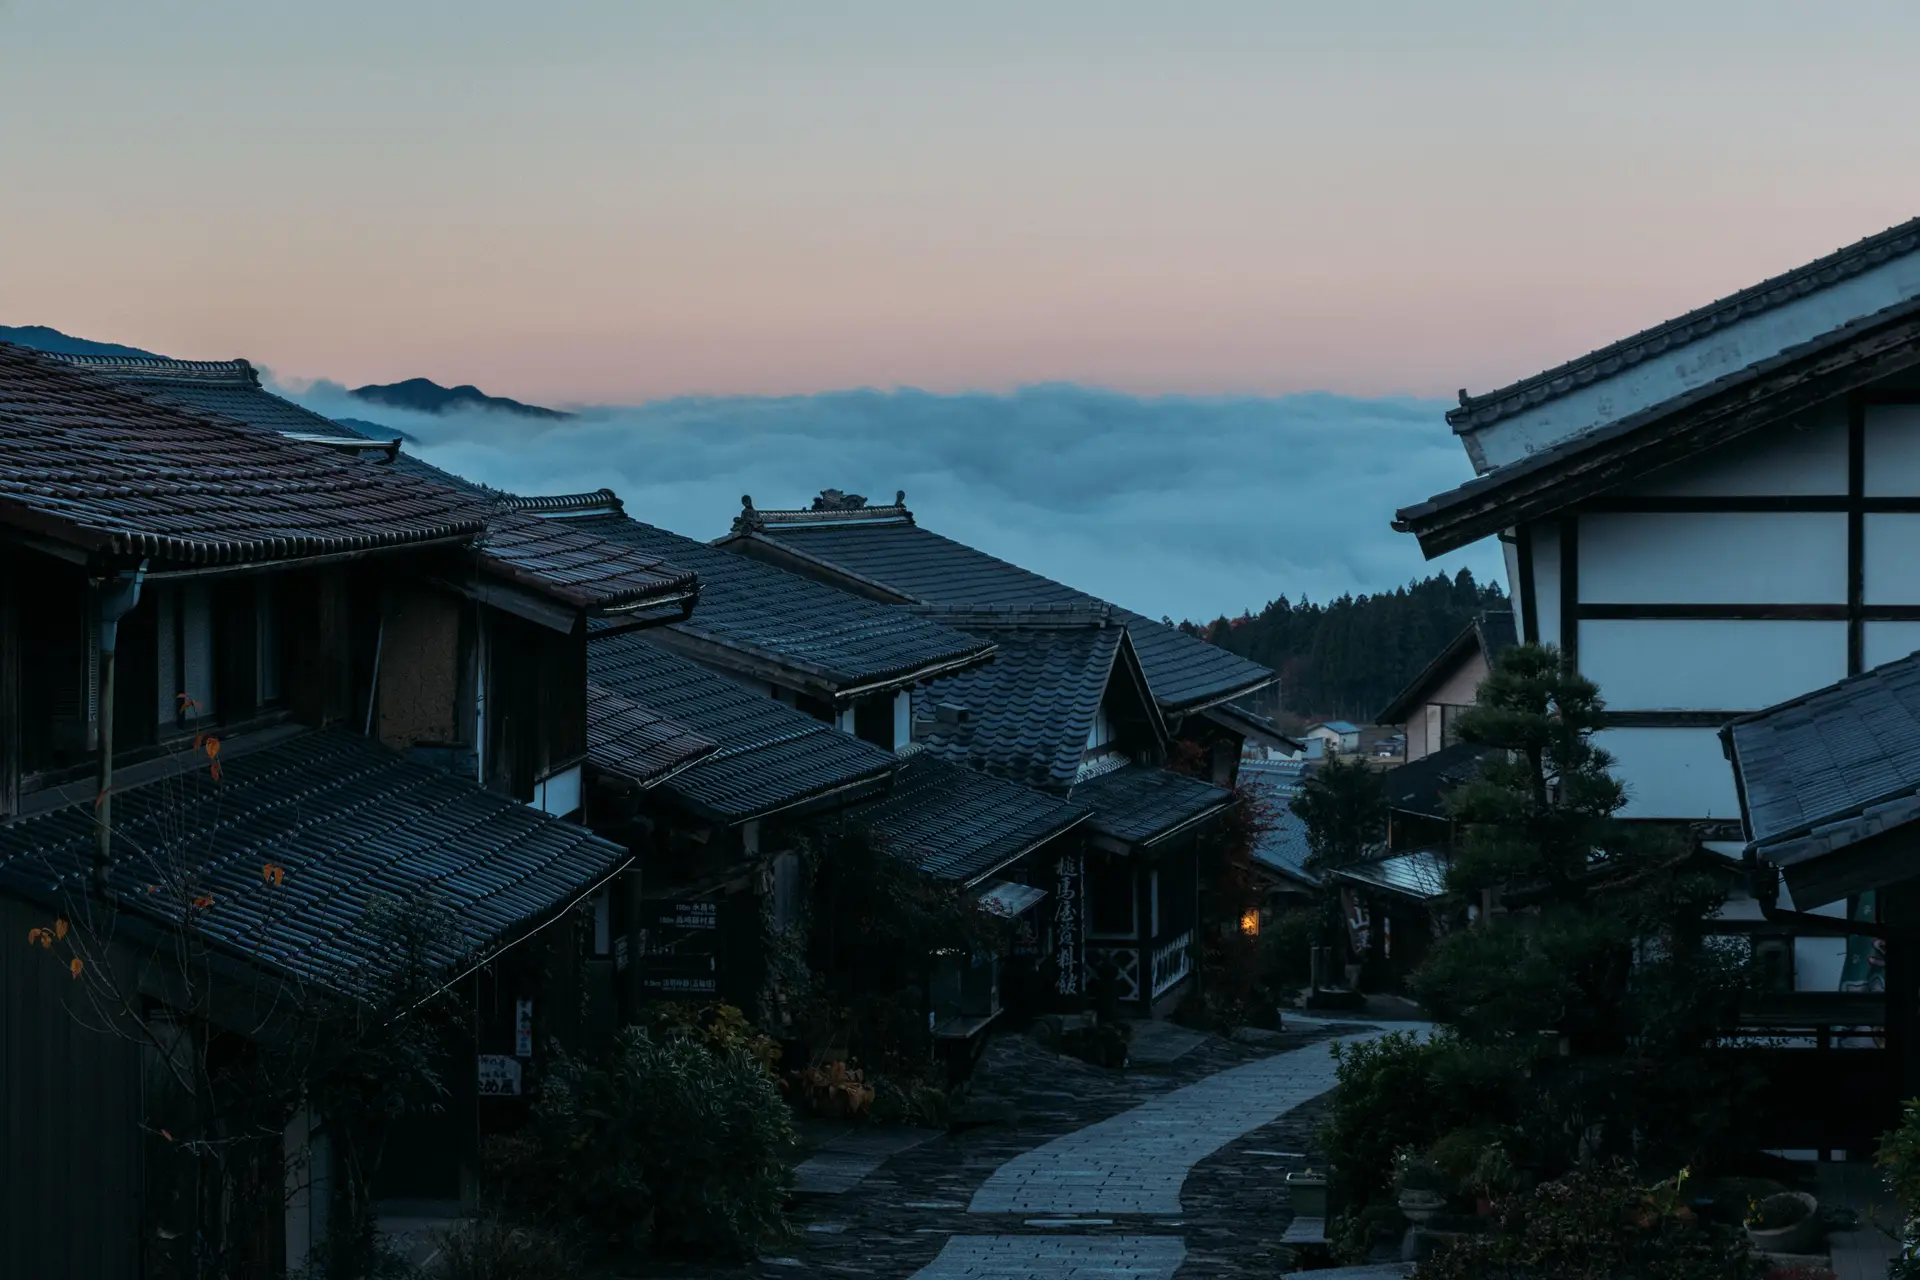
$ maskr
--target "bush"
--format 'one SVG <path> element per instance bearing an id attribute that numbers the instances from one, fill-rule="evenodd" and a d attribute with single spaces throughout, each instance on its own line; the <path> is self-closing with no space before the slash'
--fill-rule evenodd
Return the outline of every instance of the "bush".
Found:
<path id="1" fill-rule="evenodd" d="M 1682 1201 L 1683 1177 L 1649 1188 L 1641 1186 L 1624 1167 L 1576 1173 L 1500 1204 L 1501 1220 L 1493 1233 L 1455 1241 L 1416 1268 L 1414 1280 L 1617 1280 L 1618 1276 L 1650 1280 L 1759 1280 L 1766 1269 L 1740 1233 L 1699 1221 Z"/>
<path id="2" fill-rule="evenodd" d="M 576 1280 L 585 1264 L 576 1245 L 569 1238 L 549 1231 L 512 1224 L 496 1218 L 484 1218 L 438 1236 L 438 1257 L 427 1274 L 438 1280 Z"/>
<path id="3" fill-rule="evenodd" d="M 744 1258 L 785 1227 L 781 1210 L 791 1172 L 785 1160 L 795 1141 L 788 1110 L 761 1064 L 744 1049 L 712 1049 L 689 1033 L 653 1036 L 641 1027 L 624 1028 L 607 1058 L 587 1064 L 559 1054 L 533 1110 L 533 1124 L 521 1139 L 495 1147 L 496 1171 L 520 1205 L 551 1225 L 577 1225 L 614 1252 L 632 1255 L 647 1247 Z"/>
<path id="4" fill-rule="evenodd" d="M 1515 1115 L 1514 1087 L 1522 1075 L 1511 1058 L 1494 1051 L 1472 1047 L 1443 1032 L 1425 1041 L 1404 1032 L 1334 1048 L 1338 1083 L 1320 1139 L 1321 1148 L 1331 1154 L 1329 1198 L 1344 1211 L 1358 1213 L 1377 1203 L 1391 1203 L 1397 1156 L 1402 1151 L 1426 1152 L 1455 1130 L 1509 1124 Z"/>
<path id="5" fill-rule="evenodd" d="M 1875 1160 L 1903 1216 L 1902 1257 L 1890 1266 L 1889 1275 L 1893 1280 L 1915 1280 L 1920 1277 L 1920 1098 L 1903 1104 L 1901 1124 L 1882 1136 Z"/>

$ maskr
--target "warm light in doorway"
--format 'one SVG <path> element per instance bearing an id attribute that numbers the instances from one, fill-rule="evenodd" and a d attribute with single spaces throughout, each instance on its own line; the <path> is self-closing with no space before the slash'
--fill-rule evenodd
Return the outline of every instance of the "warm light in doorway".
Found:
<path id="1" fill-rule="evenodd" d="M 1240 926 L 1242 933 L 1247 936 L 1259 936 L 1261 924 L 1260 912 L 1256 909 L 1246 911 L 1241 917 Z"/>

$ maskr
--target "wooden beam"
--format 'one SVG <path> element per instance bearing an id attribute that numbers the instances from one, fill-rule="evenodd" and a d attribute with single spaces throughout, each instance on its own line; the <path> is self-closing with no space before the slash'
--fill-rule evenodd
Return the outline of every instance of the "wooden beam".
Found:
<path id="1" fill-rule="evenodd" d="M 1578 672 L 1579 588 L 1578 559 L 1578 513 L 1562 516 L 1559 522 L 1559 644 L 1566 669 Z"/>
<path id="2" fill-rule="evenodd" d="M 1537 645 L 1540 641 L 1536 583 L 1533 529 L 1532 524 L 1523 524 L 1516 530 L 1516 550 L 1519 580 L 1516 586 L 1522 631 L 1522 642 Z"/>
<path id="3" fill-rule="evenodd" d="M 1847 520 L 1847 675 L 1857 675 L 1863 668 L 1864 540 L 1864 514 L 1861 504 L 1864 493 L 1864 445 L 1865 401 L 1856 393 L 1848 398 L 1848 496 L 1850 503 Z"/>

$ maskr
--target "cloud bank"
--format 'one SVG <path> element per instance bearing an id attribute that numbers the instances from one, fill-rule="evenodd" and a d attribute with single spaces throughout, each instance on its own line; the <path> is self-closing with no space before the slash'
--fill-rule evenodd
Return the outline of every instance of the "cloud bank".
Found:
<path id="1" fill-rule="evenodd" d="M 371 406 L 324 382 L 281 391 L 324 414 L 378 421 L 415 436 L 424 459 L 473 479 L 528 495 L 614 488 L 637 518 L 704 540 L 724 534 L 745 493 L 763 508 L 802 506 L 828 486 L 887 501 L 901 488 L 922 525 L 1152 616 L 1203 619 L 1257 609 L 1280 594 L 1317 599 L 1391 588 L 1438 568 L 1471 567 L 1477 576 L 1504 574 L 1493 542 L 1427 565 L 1412 539 L 1388 527 L 1394 509 L 1460 483 L 1472 473 L 1436 402 L 1307 394 L 1274 398 L 1140 397 L 1074 385 L 1035 386 L 1003 395 L 857 390 L 787 398 L 688 398 L 627 407 L 588 407 L 558 425 L 487 413 L 434 417 Z"/>

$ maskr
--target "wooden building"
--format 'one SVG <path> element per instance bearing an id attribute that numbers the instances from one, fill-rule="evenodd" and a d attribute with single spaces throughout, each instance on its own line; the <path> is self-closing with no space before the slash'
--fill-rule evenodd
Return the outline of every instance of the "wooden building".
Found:
<path id="1" fill-rule="evenodd" d="M 376 898 L 432 904 L 449 926 L 428 962 L 447 981 L 467 981 L 482 1012 L 474 1051 L 517 1061 L 515 959 L 566 937 L 548 929 L 627 865 L 627 851 L 553 815 L 578 811 L 577 769 L 586 752 L 584 642 L 589 616 L 630 627 L 682 616 L 695 594 L 692 574 L 580 533 L 557 531 L 385 464 L 391 451 L 341 447 L 251 423 L 230 406 L 215 414 L 113 377 L 0 343 L 0 917 L 16 940 L 45 928 L 60 941 L 0 951 L 0 1085 L 10 1159 L 0 1177 L 0 1274 L 137 1277 L 155 1251 L 197 1236 L 152 1187 L 159 1059 L 101 1009 L 145 1009 L 197 1043 L 277 1033 L 322 1007 L 357 998 L 386 955 L 368 914 Z M 327 1117 L 295 1114 L 261 1176 L 302 1169 L 283 1214 L 231 1224 L 258 1274 L 298 1266 L 327 1223 Z M 456 1114 L 481 1121 L 477 1068 L 452 1064 Z M 218 978 L 215 998 L 187 998 L 182 956 Z M 454 1149 L 446 1192 L 457 1196 L 469 1146 Z M 542 999 L 530 1031 L 571 1005 Z"/>
<path id="2" fill-rule="evenodd" d="M 1711 847 L 1738 859 L 1743 847 L 1738 792 L 1717 731 L 1730 720 L 1905 655 L 1920 644 L 1920 581 L 1909 568 L 1920 505 L 1920 461 L 1910 429 L 1920 401 L 1920 223 L 1908 223 L 1523 382 L 1463 401 L 1448 417 L 1480 474 L 1466 485 L 1399 512 L 1398 526 L 1414 533 L 1431 556 L 1493 534 L 1503 541 L 1521 638 L 1554 644 L 1603 690 L 1610 725 L 1600 736 L 1630 794 L 1626 817 L 1699 824 Z M 1802 934 L 1793 944 L 1796 987 L 1835 991 L 1847 959 L 1843 937 Z M 1840 917 L 1846 902 L 1796 904 Z"/>

